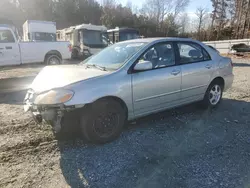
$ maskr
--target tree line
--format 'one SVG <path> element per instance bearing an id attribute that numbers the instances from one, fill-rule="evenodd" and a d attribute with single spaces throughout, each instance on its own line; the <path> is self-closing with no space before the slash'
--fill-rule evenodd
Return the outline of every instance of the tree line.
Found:
<path id="1" fill-rule="evenodd" d="M 207 40 L 216 40 L 245 38 L 249 38 L 250 20 L 250 0 L 211 0 L 213 8 L 211 13 L 204 7 L 198 7 L 193 16 L 185 12 L 191 0 L 145 0 L 141 8 L 132 5 L 132 1 L 128 1 L 126 6 L 121 5 L 114 0 L 102 0 L 101 4 L 95 0 L 7 0 L 0 0 L 0 23 L 4 23 L 13 24 L 19 27 L 20 29 L 25 20 L 40 20 L 55 21 L 59 29 L 65 28 L 71 26 L 84 23 L 90 23 L 98 25 L 102 24 L 109 28 L 122 27 L 130 27 L 138 29 L 141 35 L 148 37 L 161 37 L 168 36 L 189 37 L 204 41 Z"/>

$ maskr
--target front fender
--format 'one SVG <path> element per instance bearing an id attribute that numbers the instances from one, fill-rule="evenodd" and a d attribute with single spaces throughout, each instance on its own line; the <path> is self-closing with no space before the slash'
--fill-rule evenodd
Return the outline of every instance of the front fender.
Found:
<path id="1" fill-rule="evenodd" d="M 113 74 L 111 75 L 105 76 L 100 78 L 83 82 L 77 83 L 67 88 L 73 90 L 75 93 L 72 99 L 66 103 L 64 104 L 67 106 L 81 106 L 92 103 L 96 101 L 101 98 L 108 97 L 116 97 L 122 100 L 126 104 L 128 111 L 129 116 L 133 116 L 132 88 L 131 90 L 131 75 L 126 74 L 126 75 Z"/>

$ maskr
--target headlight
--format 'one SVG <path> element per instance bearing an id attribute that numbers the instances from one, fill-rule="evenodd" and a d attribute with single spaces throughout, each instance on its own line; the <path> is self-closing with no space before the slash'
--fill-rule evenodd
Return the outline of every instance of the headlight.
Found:
<path id="1" fill-rule="evenodd" d="M 73 91 L 69 90 L 59 89 L 55 89 L 57 90 L 50 90 L 49 92 L 41 94 L 37 96 L 34 102 L 36 104 L 60 104 L 64 103 L 68 101 L 73 97 L 74 93 Z"/>

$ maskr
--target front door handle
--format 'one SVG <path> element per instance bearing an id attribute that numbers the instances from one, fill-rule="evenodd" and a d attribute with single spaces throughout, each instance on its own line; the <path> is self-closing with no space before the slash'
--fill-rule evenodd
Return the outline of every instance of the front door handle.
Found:
<path id="1" fill-rule="evenodd" d="M 211 64 L 207 64 L 205 67 L 208 69 L 209 69 L 213 66 Z"/>
<path id="2" fill-rule="evenodd" d="M 178 75 L 180 72 L 180 70 L 174 70 L 170 73 L 173 75 Z"/>
<path id="3" fill-rule="evenodd" d="M 7 50 L 12 49 L 12 46 L 6 46 L 6 48 Z"/>

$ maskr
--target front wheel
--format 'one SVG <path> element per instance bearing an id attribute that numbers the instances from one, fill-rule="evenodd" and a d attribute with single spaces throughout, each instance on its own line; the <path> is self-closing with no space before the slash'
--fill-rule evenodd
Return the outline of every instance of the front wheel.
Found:
<path id="1" fill-rule="evenodd" d="M 82 133 L 85 138 L 89 141 L 95 143 L 106 143 L 112 141 L 118 137 L 121 133 L 125 122 L 125 114 L 124 110 L 121 105 L 117 102 L 113 100 L 101 100 L 91 105 L 81 117 L 80 124 Z"/>
<path id="2" fill-rule="evenodd" d="M 217 105 L 221 102 L 223 91 L 223 85 L 219 82 L 215 82 L 211 83 L 206 92 L 206 93 L 202 102 L 202 106 L 206 108 L 210 107 L 215 108 L 213 107 L 219 106 Z"/>

